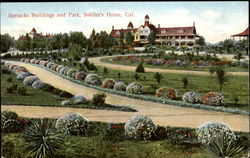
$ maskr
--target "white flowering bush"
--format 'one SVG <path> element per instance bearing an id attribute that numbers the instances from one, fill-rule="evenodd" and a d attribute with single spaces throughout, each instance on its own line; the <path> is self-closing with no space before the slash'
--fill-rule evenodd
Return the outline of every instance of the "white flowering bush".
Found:
<path id="1" fill-rule="evenodd" d="M 59 72 L 60 74 L 64 74 L 64 70 L 65 72 L 68 68 L 69 67 L 64 67 L 62 68 L 61 68 Z"/>
<path id="2" fill-rule="evenodd" d="M 7 67 L 9 67 L 10 64 L 12 64 L 8 61 L 5 61 L 4 65 Z"/>
<path id="3" fill-rule="evenodd" d="M 16 75 L 21 74 L 23 72 L 28 72 L 28 70 L 24 67 L 15 67 L 13 70 Z"/>
<path id="4" fill-rule="evenodd" d="M 68 135 L 79 135 L 86 134 L 86 133 L 88 129 L 88 123 L 87 119 L 80 115 L 81 114 L 73 113 L 69 113 L 64 116 L 59 118 L 58 119 L 56 123 L 56 128 L 57 128 L 64 133 Z"/>
<path id="5" fill-rule="evenodd" d="M 65 100 L 61 102 L 62 107 L 63 106 L 66 106 L 71 104 L 69 100 Z"/>
<path id="6" fill-rule="evenodd" d="M 31 76 L 33 76 L 33 74 L 29 72 L 23 72 L 17 75 L 17 79 L 23 81 L 26 77 Z"/>
<path id="7" fill-rule="evenodd" d="M 77 72 L 77 70 L 75 69 L 69 69 L 67 72 L 67 76 L 71 77 L 72 74 Z"/>
<path id="8" fill-rule="evenodd" d="M 129 84 L 126 89 L 127 92 L 135 94 L 142 94 L 143 92 L 143 86 L 139 83 L 135 82 L 133 82 Z"/>
<path id="9" fill-rule="evenodd" d="M 80 95 L 77 95 L 73 96 L 74 103 L 79 104 L 86 103 L 87 101 L 87 100 L 84 96 L 79 94 Z"/>
<path id="10" fill-rule="evenodd" d="M 113 89 L 114 85 L 114 84 L 117 82 L 113 79 L 108 78 L 106 79 L 102 82 L 102 87 L 104 88 L 108 88 Z"/>
<path id="11" fill-rule="evenodd" d="M 37 59 L 31 59 L 30 62 L 31 63 L 35 64 L 36 60 Z"/>
<path id="12" fill-rule="evenodd" d="M 59 65 L 56 69 L 57 72 L 61 72 L 60 71 L 64 66 L 63 65 Z"/>
<path id="13" fill-rule="evenodd" d="M 33 83 L 34 82 L 39 79 L 37 76 L 30 76 L 26 77 L 23 81 L 23 83 L 26 85 L 32 85 Z"/>
<path id="14" fill-rule="evenodd" d="M 185 102 L 194 104 L 199 103 L 201 102 L 200 95 L 197 93 L 193 91 L 188 92 L 184 93 L 183 97 L 182 95 L 182 100 Z"/>
<path id="15" fill-rule="evenodd" d="M 85 79 L 85 81 L 87 84 L 96 85 L 101 85 L 102 83 L 101 78 L 96 74 L 88 74 Z"/>
<path id="16" fill-rule="evenodd" d="M 21 62 L 25 62 L 25 58 L 21 58 L 20 60 Z"/>
<path id="17" fill-rule="evenodd" d="M 47 68 L 51 68 L 54 64 L 55 63 L 50 62 L 48 63 L 47 64 Z"/>
<path id="18" fill-rule="evenodd" d="M 209 92 L 204 95 L 203 103 L 207 105 L 216 106 L 221 106 L 225 105 L 225 101 L 224 97 L 221 93 L 215 92 Z"/>
<path id="19" fill-rule="evenodd" d="M 219 134 L 225 133 L 225 137 L 226 137 L 231 140 L 236 140 L 236 136 L 232 130 L 226 125 L 219 122 L 209 122 L 202 125 L 198 128 L 196 132 L 197 136 L 199 142 L 203 144 L 208 144 L 213 140 L 211 139 L 215 137 Z"/>
<path id="20" fill-rule="evenodd" d="M 75 79 L 80 80 L 84 80 L 86 77 L 87 75 L 88 74 L 83 71 L 79 71 L 81 72 L 77 72 L 75 75 Z"/>
<path id="21" fill-rule="evenodd" d="M 124 127 L 125 131 L 125 134 L 132 138 L 141 140 L 145 140 L 150 139 L 155 132 L 157 128 L 155 124 L 154 124 L 152 120 L 145 116 L 134 116 L 129 120 L 127 121 Z"/>
<path id="22" fill-rule="evenodd" d="M 32 85 L 33 88 L 37 89 L 41 89 L 45 87 L 46 85 L 46 83 L 45 83 L 38 79 L 39 80 L 34 81 Z"/>
<path id="23" fill-rule="evenodd" d="M 116 82 L 114 85 L 114 89 L 118 91 L 125 91 L 126 90 L 126 86 L 124 82 L 118 81 L 120 82 Z"/>

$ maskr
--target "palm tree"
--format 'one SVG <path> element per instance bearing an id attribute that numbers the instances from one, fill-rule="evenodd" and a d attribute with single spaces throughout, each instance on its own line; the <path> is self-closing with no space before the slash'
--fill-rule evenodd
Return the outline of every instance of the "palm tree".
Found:
<path id="1" fill-rule="evenodd" d="M 226 77 L 226 73 L 224 69 L 222 67 L 218 67 L 216 70 L 217 78 L 217 80 L 220 86 L 220 93 L 224 85 L 225 87 L 226 83 L 227 81 L 228 83 L 228 78 Z"/>
<path id="2" fill-rule="evenodd" d="M 188 47 L 184 45 L 183 45 L 179 47 L 181 48 L 180 49 L 183 53 L 184 54 L 186 53 L 184 52 L 188 50 Z"/>
<path id="3" fill-rule="evenodd" d="M 202 48 L 200 45 L 195 45 L 193 48 L 197 55 L 198 57 L 200 50 L 201 52 Z"/>
<path id="4" fill-rule="evenodd" d="M 24 130 L 23 134 L 24 142 L 25 140 L 24 150 L 28 155 L 28 157 L 39 158 L 46 158 L 50 157 L 51 158 L 55 158 L 59 156 L 60 154 L 59 150 L 61 149 L 64 142 L 63 140 L 64 136 L 55 128 L 55 123 L 51 121 L 46 121 L 42 120 L 39 122 L 34 122 Z"/>

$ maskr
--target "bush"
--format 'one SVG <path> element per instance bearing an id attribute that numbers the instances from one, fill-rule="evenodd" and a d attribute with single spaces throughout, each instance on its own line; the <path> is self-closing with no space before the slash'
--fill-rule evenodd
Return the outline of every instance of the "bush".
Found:
<path id="1" fill-rule="evenodd" d="M 143 87 L 140 83 L 134 82 L 132 83 L 131 83 L 127 86 L 126 91 L 130 93 L 137 94 L 142 94 L 143 92 Z"/>
<path id="2" fill-rule="evenodd" d="M 7 93 L 13 93 L 13 88 L 11 87 L 7 88 L 6 89 Z"/>
<path id="3" fill-rule="evenodd" d="M 56 71 L 56 70 L 58 66 L 59 65 L 55 64 L 51 66 L 51 70 Z"/>
<path id="4" fill-rule="evenodd" d="M 66 67 L 62 67 L 64 68 L 61 68 L 59 72 L 60 74 L 64 74 L 65 71 L 69 69 Z"/>
<path id="5" fill-rule="evenodd" d="M 105 103 L 106 95 L 105 93 L 98 93 L 93 95 L 93 99 L 92 100 L 95 105 L 100 106 L 104 104 Z"/>
<path id="6" fill-rule="evenodd" d="M 71 77 L 73 73 L 76 73 L 78 71 L 75 69 L 69 69 L 67 72 L 67 76 Z"/>
<path id="7" fill-rule="evenodd" d="M 144 73 L 145 71 L 144 67 L 142 63 L 138 63 L 140 64 L 138 65 L 135 71 L 138 72 Z"/>
<path id="8" fill-rule="evenodd" d="M 198 93 L 191 91 L 189 92 L 184 93 L 183 97 L 182 95 L 182 100 L 185 102 L 194 104 L 199 103 L 201 102 L 200 95 Z"/>
<path id="9" fill-rule="evenodd" d="M 48 84 L 47 84 L 41 89 L 44 91 L 48 92 L 52 92 L 55 88 L 52 86 Z"/>
<path id="10" fill-rule="evenodd" d="M 38 79 L 38 81 L 37 79 L 34 83 L 33 81 L 32 87 L 36 89 L 41 89 L 45 87 L 46 83 L 45 83 Z"/>
<path id="11" fill-rule="evenodd" d="M 125 134 L 132 138 L 136 139 L 143 140 L 151 139 L 155 132 L 157 127 L 156 126 L 152 121 L 152 120 L 145 116 L 134 116 L 129 120 L 127 121 L 124 127 L 125 131 Z"/>
<path id="12" fill-rule="evenodd" d="M 27 91 L 27 88 L 23 86 L 19 86 L 21 87 L 18 87 L 17 91 L 19 95 L 26 95 Z"/>
<path id="13" fill-rule="evenodd" d="M 0 71 L 4 74 L 11 74 L 11 71 L 7 69 L 3 69 Z"/>
<path id="14" fill-rule="evenodd" d="M 33 83 L 34 82 L 39 79 L 37 76 L 30 76 L 26 77 L 23 81 L 23 83 L 26 85 L 32 85 Z"/>
<path id="15" fill-rule="evenodd" d="M 51 94 L 59 96 L 61 92 L 61 90 L 56 88 L 54 88 L 53 91 L 50 92 Z"/>
<path id="16" fill-rule="evenodd" d="M 118 91 L 125 91 L 126 89 L 126 84 L 125 86 L 124 82 L 119 81 L 121 82 L 116 82 L 114 85 L 114 89 Z"/>
<path id="17" fill-rule="evenodd" d="M 218 106 L 226 105 L 225 104 L 224 96 L 220 93 L 214 92 L 208 92 L 210 93 L 206 93 L 204 96 L 204 100 L 203 101 L 205 105 Z"/>
<path id="18" fill-rule="evenodd" d="M 75 95 L 73 98 L 75 104 L 83 104 L 87 102 L 87 99 L 82 95 Z"/>
<path id="19" fill-rule="evenodd" d="M 244 68 L 248 68 L 249 66 L 249 61 L 243 61 L 240 63 L 240 67 Z"/>
<path id="20" fill-rule="evenodd" d="M 56 128 L 57 128 L 64 133 L 68 135 L 79 135 L 86 134 L 86 133 L 88 129 L 88 123 L 87 119 L 83 117 L 79 114 L 75 113 L 69 113 L 64 116 L 59 118 L 56 123 Z"/>
<path id="21" fill-rule="evenodd" d="M 101 85 L 102 83 L 101 78 L 96 74 L 88 74 L 85 79 L 85 81 L 87 84 L 96 85 Z"/>
<path id="22" fill-rule="evenodd" d="M 61 102 L 62 107 L 63 106 L 67 106 L 71 104 L 69 100 L 65 100 Z"/>
<path id="23" fill-rule="evenodd" d="M 209 144 L 214 137 L 216 137 L 216 135 L 221 134 L 223 132 L 225 132 L 226 135 L 225 136 L 230 139 L 236 140 L 236 136 L 232 130 L 226 125 L 219 122 L 209 122 L 202 125 L 198 128 L 196 132 L 198 137 L 198 141 L 203 144 Z"/>
<path id="24" fill-rule="evenodd" d="M 90 63 L 87 68 L 89 69 L 87 70 L 97 70 L 97 67 L 93 64 L 95 63 Z"/>
<path id="25" fill-rule="evenodd" d="M 29 72 L 23 72 L 17 75 L 17 79 L 23 81 L 26 77 L 31 76 L 33 76 L 33 74 Z"/>
<path id="26" fill-rule="evenodd" d="M 25 124 L 25 120 L 24 122 L 22 118 L 19 118 L 18 114 L 16 112 L 8 111 L 1 111 L 1 126 L 2 132 L 18 132 L 22 130 Z"/>
<path id="27" fill-rule="evenodd" d="M 106 78 L 108 79 L 105 79 L 102 83 L 102 87 L 104 88 L 108 88 L 113 89 L 114 85 L 116 81 L 112 79 Z"/>
<path id="28" fill-rule="evenodd" d="M 55 64 L 51 62 L 50 62 L 49 63 L 48 62 L 46 66 L 48 67 L 46 68 L 50 68 Z"/>
<path id="29" fill-rule="evenodd" d="M 75 79 L 80 80 L 84 80 L 86 77 L 87 75 L 88 74 L 82 71 L 79 72 L 77 72 L 75 76 Z"/>
<path id="30" fill-rule="evenodd" d="M 13 91 L 17 91 L 17 89 L 18 85 L 16 84 L 12 84 L 11 89 L 12 87 Z"/>
<path id="31" fill-rule="evenodd" d="M 160 88 L 156 91 L 156 95 L 155 96 L 159 98 L 165 99 L 169 99 L 173 100 L 177 98 L 177 93 L 175 89 L 174 88 L 164 87 L 162 88 Z"/>
<path id="32" fill-rule="evenodd" d="M 59 96 L 65 98 L 72 98 L 74 96 L 70 93 L 65 91 L 60 91 Z"/>
<path id="33" fill-rule="evenodd" d="M 28 70 L 27 69 L 23 67 L 19 67 L 19 68 L 14 69 L 16 70 L 12 70 L 14 71 L 16 75 L 18 75 L 24 72 L 28 72 Z"/>
<path id="34" fill-rule="evenodd" d="M 58 67 L 57 65 L 56 71 L 59 72 L 60 72 L 60 71 L 64 66 L 63 65 L 59 65 Z"/>
<path id="35" fill-rule="evenodd" d="M 12 82 L 12 78 L 10 76 L 8 79 L 7 77 L 7 82 Z"/>

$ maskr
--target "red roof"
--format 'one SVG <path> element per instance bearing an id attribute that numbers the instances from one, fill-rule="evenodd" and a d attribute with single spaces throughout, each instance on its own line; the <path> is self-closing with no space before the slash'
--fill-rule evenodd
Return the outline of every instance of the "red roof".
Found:
<path id="1" fill-rule="evenodd" d="M 132 22 L 130 22 L 127 27 L 132 27 L 133 29 L 133 25 Z"/>
<path id="2" fill-rule="evenodd" d="M 170 36 L 189 35 L 196 35 L 196 30 L 194 26 L 190 26 L 192 27 L 179 27 L 163 28 L 156 28 L 156 32 L 157 36 L 162 36 L 162 35 L 166 36 L 166 35 Z"/>
<path id="3" fill-rule="evenodd" d="M 35 28 L 34 28 L 30 31 L 33 32 L 37 32 Z"/>
<path id="4" fill-rule="evenodd" d="M 129 32 L 133 32 L 137 30 L 135 29 L 115 29 L 111 31 L 110 35 L 115 38 L 119 38 L 120 37 L 120 33 L 118 34 L 117 35 L 117 31 L 125 33 L 124 34 L 125 37 L 128 33 Z"/>
<path id="5" fill-rule="evenodd" d="M 246 30 L 240 33 L 233 35 L 231 36 L 249 36 L 249 26 Z"/>
<path id="6" fill-rule="evenodd" d="M 145 19 L 149 19 L 149 16 L 147 15 L 146 14 Z"/>

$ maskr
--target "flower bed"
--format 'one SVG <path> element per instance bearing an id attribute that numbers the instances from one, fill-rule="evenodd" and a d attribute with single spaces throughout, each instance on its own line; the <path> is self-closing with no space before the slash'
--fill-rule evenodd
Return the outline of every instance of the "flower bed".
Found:
<path id="1" fill-rule="evenodd" d="M 85 83 L 93 85 L 101 85 L 102 84 L 101 79 L 97 74 L 88 74 L 85 79 Z"/>
<path id="2" fill-rule="evenodd" d="M 184 93 L 183 98 L 182 96 L 182 100 L 188 103 L 197 104 L 195 103 L 200 103 L 201 102 L 200 95 L 198 93 L 192 91 Z"/>
<path id="3" fill-rule="evenodd" d="M 175 89 L 167 87 L 163 87 L 165 88 L 160 88 L 156 91 L 156 95 L 155 96 L 159 98 L 165 99 L 169 99 L 173 100 L 177 98 L 177 93 Z"/>
<path id="4" fill-rule="evenodd" d="M 221 106 L 225 104 L 224 96 L 222 94 L 215 92 L 208 92 L 210 93 L 206 93 L 204 96 L 204 101 L 203 101 L 205 105 L 217 106 Z"/>
<path id="5" fill-rule="evenodd" d="M 102 83 L 102 87 L 104 88 L 108 88 L 113 89 L 114 86 L 116 82 L 115 80 L 107 78 L 108 79 L 105 79 Z"/>
<path id="6" fill-rule="evenodd" d="M 118 81 L 120 82 L 116 82 L 114 85 L 114 89 L 118 91 L 125 91 L 126 90 L 126 86 L 124 82 Z"/>
<path id="7" fill-rule="evenodd" d="M 38 80 L 40 79 L 36 76 L 29 76 L 25 78 L 23 82 L 25 85 L 31 85 L 37 80 Z"/>
<path id="8" fill-rule="evenodd" d="M 85 80 L 85 79 L 87 75 L 88 74 L 83 71 L 79 71 L 81 72 L 77 72 L 75 76 L 75 79 L 80 80 Z"/>
<path id="9" fill-rule="evenodd" d="M 132 83 L 131 83 L 127 86 L 126 91 L 127 92 L 134 94 L 142 94 L 143 92 L 143 87 L 140 83 L 134 82 Z"/>

